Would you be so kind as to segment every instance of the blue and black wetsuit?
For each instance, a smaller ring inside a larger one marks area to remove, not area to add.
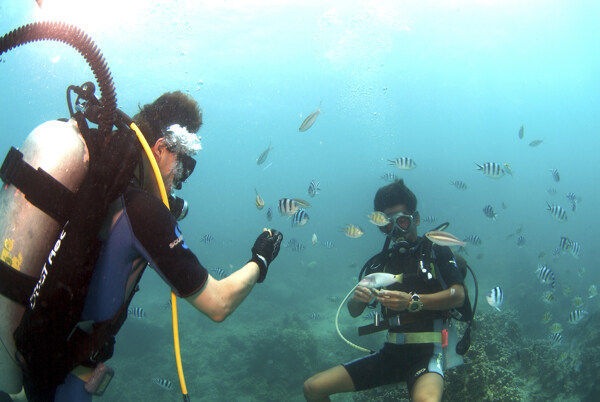
[[[405,381],[410,393],[417,379],[425,373],[436,372],[443,377],[443,370],[430,363],[434,355],[434,344],[394,344],[386,342],[381,350],[368,356],[343,364],[352,379],[357,391],[368,389],[388,384]],[[419,265],[420,256],[416,247],[404,253],[400,253],[395,247],[369,260],[365,275],[377,272],[385,272],[393,274],[404,273],[403,282],[391,285],[386,289],[421,294],[431,294],[443,290],[439,280],[434,277],[429,278],[421,273]],[[396,321],[399,325],[389,326],[389,332],[401,333],[434,331],[434,320],[442,317],[447,312],[424,310],[414,313],[393,311],[382,307],[383,316],[386,322]],[[438,272],[442,277],[448,288],[455,284],[463,284],[463,278],[456,264],[452,252],[449,248],[435,245],[433,249]]]
[[[209,274],[186,244],[176,221],[161,201],[154,196],[138,188],[130,187],[115,205],[115,212],[107,221],[108,232],[104,239],[101,253],[92,277],[81,320],[92,320],[98,322],[113,318],[123,306],[144,268],[149,263],[169,285],[176,295],[183,298],[193,295],[203,287]],[[55,401],[91,401],[92,396],[85,391],[83,381],[69,373],[64,383],[56,389]]]

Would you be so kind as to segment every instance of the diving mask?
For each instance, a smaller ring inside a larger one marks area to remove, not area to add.
[[[401,237],[409,233],[412,229],[414,225],[414,215],[408,214],[402,212],[398,212],[391,215],[386,215],[389,221],[386,225],[378,227],[382,232],[393,239]]]

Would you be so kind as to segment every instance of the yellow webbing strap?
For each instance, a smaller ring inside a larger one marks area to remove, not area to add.
[[[175,294],[171,291],[171,299],[172,315],[173,329],[174,345],[176,361],[180,384],[184,400],[188,400],[187,394],[188,394],[183,371],[180,350],[178,325],[177,310],[177,299]],[[145,138],[135,123],[131,122],[130,128],[137,134],[138,139],[147,155],[153,170],[160,192],[163,203],[169,208],[170,208],[167,195],[161,173],[150,147]]]
[[[442,343],[442,332],[418,332],[414,333],[387,333],[387,342],[392,343],[409,344],[432,343]]]

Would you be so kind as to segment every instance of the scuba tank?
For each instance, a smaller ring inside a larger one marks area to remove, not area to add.
[[[0,239],[3,247],[0,259],[14,269],[37,280],[48,256],[48,251],[54,249],[62,224],[32,204],[20,190],[11,184],[3,186],[0,192]],[[89,163],[89,156],[87,148],[76,123],[72,119],[66,122],[57,120],[44,123],[33,130],[25,140],[20,150],[24,161],[36,169],[41,168],[73,193],[77,192],[81,183],[87,172]],[[25,307],[0,294],[0,297],[0,336],[5,347],[0,349],[0,389],[9,392],[19,392],[21,388],[21,370],[14,362],[15,350],[13,334],[22,317]]]

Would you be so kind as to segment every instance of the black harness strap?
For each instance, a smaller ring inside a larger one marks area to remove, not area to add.
[[[5,262],[0,260],[0,293],[15,302],[24,306],[29,303],[29,299],[38,280],[38,279],[25,274],[13,268]]]
[[[15,148],[11,147],[0,169],[0,178],[7,184],[12,184],[22,192],[27,200],[51,217],[61,223],[65,222],[73,205],[75,196],[71,191],[41,168],[35,169],[23,160],[23,154]]]

